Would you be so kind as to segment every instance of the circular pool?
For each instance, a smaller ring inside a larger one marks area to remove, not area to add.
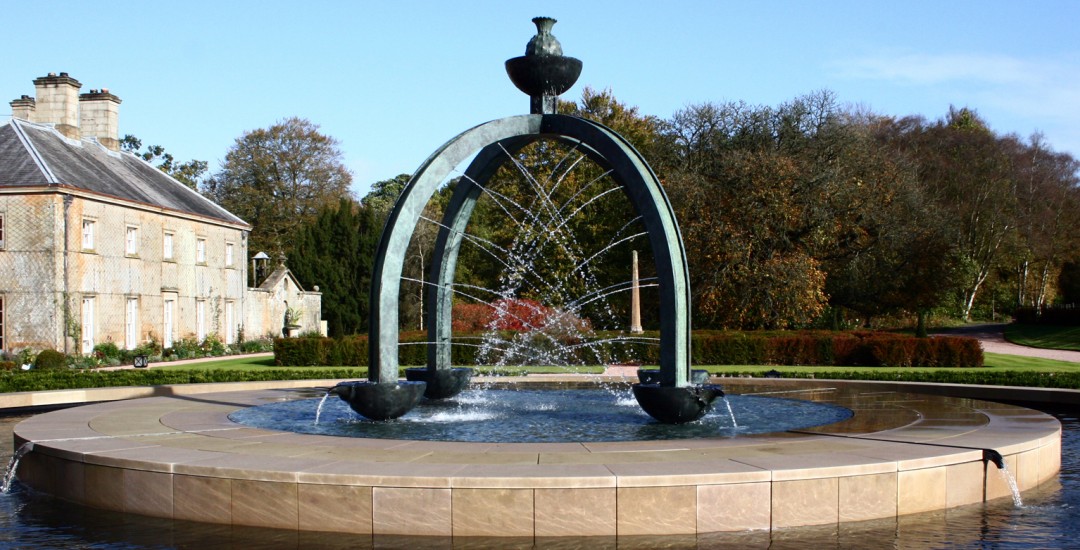
[[[734,395],[716,401],[712,410],[698,421],[682,424],[663,424],[643,412],[627,386],[610,386],[605,388],[582,389],[475,389],[466,391],[448,400],[426,401],[403,417],[389,421],[372,421],[355,414],[345,402],[337,398],[290,400],[241,409],[228,417],[235,422],[252,427],[311,434],[384,439],[504,443],[587,443],[617,441],[648,441],[737,436],[802,429],[838,422],[851,417],[851,411],[839,406],[811,401],[762,396]]]
[[[999,452],[1021,491],[1055,480],[1060,464],[1060,425],[1053,417],[1028,409],[984,401],[906,393],[880,385],[821,382],[723,380],[728,393],[801,399],[846,408],[854,413],[846,420],[818,427],[759,435],[626,442],[482,443],[355,438],[302,434],[242,426],[228,417],[239,410],[263,404],[322,396],[325,390],[267,389],[197,394],[178,386],[157,397],[85,406],[40,415],[19,424],[14,431],[16,442],[33,441],[36,448],[24,457],[18,476],[23,484],[85,506],[174,519],[306,531],[338,531],[385,536],[395,535],[505,537],[682,535],[848,523],[943,510],[1010,496],[1009,484],[986,459],[988,451]]]

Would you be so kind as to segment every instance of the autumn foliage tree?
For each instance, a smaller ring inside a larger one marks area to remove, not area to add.
[[[283,120],[267,128],[250,131],[238,138],[227,153],[221,170],[205,183],[204,192],[217,203],[253,225],[249,240],[249,251],[285,252],[301,226],[312,222],[322,208],[336,205],[341,198],[349,196],[353,176],[343,164],[337,140],[321,133],[317,125],[307,120],[293,117]]]
[[[973,109],[953,109],[936,121],[917,116],[890,117],[839,104],[832,92],[814,92],[773,107],[736,102],[692,104],[665,119],[643,114],[604,91],[586,89],[578,102],[560,102],[560,113],[594,119],[626,137],[648,160],[660,178],[676,214],[688,256],[694,328],[772,329],[865,324],[887,317],[914,319],[921,334],[934,311],[968,318],[1075,297],[1080,263],[1080,164],[1073,156],[1055,151],[1037,134],[1029,139],[997,134]],[[571,143],[543,139],[518,150],[508,150],[505,165],[488,181],[476,206],[459,257],[454,285],[466,290],[455,299],[455,331],[490,325],[494,304],[529,304],[578,316],[597,329],[625,329],[629,318],[628,278],[631,253],[639,251],[643,278],[652,281],[653,261],[640,219],[610,174]],[[420,279],[427,273],[438,215],[458,180],[450,180],[431,203],[409,249],[405,278]],[[364,202],[383,217],[409,176],[378,183]],[[422,318],[422,283],[403,287],[403,321],[415,329]],[[644,290],[643,324],[656,326],[658,292]],[[591,298],[605,293],[607,305]]]

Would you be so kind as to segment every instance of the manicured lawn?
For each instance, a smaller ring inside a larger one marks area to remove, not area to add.
[[[792,366],[731,365],[694,366],[718,374],[731,374],[751,372],[766,372],[774,369],[783,373],[811,373],[824,371],[851,372],[929,372],[943,369],[924,367],[899,368],[893,367]],[[970,372],[984,372],[1005,370],[1055,372],[1080,372],[1080,363],[991,353],[985,353],[985,367],[962,370]],[[238,370],[242,371],[281,370],[314,370],[342,368],[366,372],[365,367],[275,367],[273,357],[240,357],[192,364],[168,365],[155,364],[154,369],[181,370]],[[570,367],[538,366],[534,367],[502,367],[498,370],[503,374],[531,373],[540,374],[558,374],[572,372],[587,374],[598,374],[604,371],[600,366]],[[485,367],[476,367],[482,374],[489,369]]]
[[[1056,349],[1080,351],[1080,326],[1059,326],[1014,324],[1006,325],[1005,332],[1006,339],[1016,344],[1032,347],[1048,349]]]
[[[366,379],[368,369],[360,367],[275,367],[272,357],[247,357],[227,358],[203,363],[163,366],[150,369],[130,369],[115,371],[91,371],[71,370],[0,373],[0,392],[31,391],[71,388],[159,385],[165,384],[303,379]],[[786,378],[828,378],[858,380],[880,380],[1049,387],[1080,389],[1080,364],[1046,359],[986,353],[984,368],[927,368],[741,365],[695,366],[716,375],[739,376],[758,376],[775,369]],[[597,366],[572,368],[548,367],[521,367],[477,368],[480,374],[495,372],[502,375],[541,374],[560,374],[574,371],[585,374],[600,374],[604,368]]]
[[[1069,372],[1080,373],[1080,363],[992,353],[984,353],[984,368],[946,369],[931,367],[867,367],[815,366],[786,366],[730,365],[699,367],[694,368],[704,368],[715,374],[736,374],[750,372],[764,372],[774,369],[782,373],[799,373],[806,374],[827,371],[851,373],[855,372],[878,373],[951,371],[976,372],[1016,371],[1029,372]]]
[[[311,371],[333,369],[349,369],[366,373],[367,367],[313,367],[293,366],[287,367],[275,366],[273,357],[240,357],[238,358],[224,358],[218,361],[209,361],[201,363],[177,364],[159,363],[154,365],[153,369],[176,370],[197,370],[201,371],[222,370],[249,371],[282,370]],[[566,367],[543,366],[533,367],[498,367],[499,374],[509,375],[525,373],[542,374],[561,374],[566,373],[599,374],[603,372],[604,368],[596,366]],[[492,369],[488,367],[475,367],[483,374]]]
[[[151,367],[155,369],[180,370],[244,370],[279,369],[302,369],[307,367],[275,367],[273,356],[261,357],[242,356],[234,358],[226,358],[216,361],[209,361],[201,363],[178,364],[164,363],[156,363]]]

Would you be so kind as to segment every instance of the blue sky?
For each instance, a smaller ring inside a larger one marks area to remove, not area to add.
[[[0,117],[11,114],[6,102],[33,91],[32,79],[53,72],[67,72],[89,88],[107,88],[121,98],[120,131],[163,146],[179,160],[206,159],[215,170],[237,137],[292,115],[309,119],[338,140],[361,197],[373,182],[414,171],[434,149],[464,129],[488,120],[528,112],[528,99],[507,80],[502,61],[521,54],[535,29],[529,19],[542,15],[559,19],[553,30],[568,55],[584,60],[583,76],[563,98],[577,99],[583,87],[610,88],[619,100],[662,119],[695,102],[739,100],[773,106],[818,89],[833,90],[841,102],[860,105],[882,114],[942,117],[951,105],[975,108],[995,130],[1027,136],[1039,130],[1055,149],[1080,155],[1080,1],[757,1],[583,1],[355,2],[310,0],[306,2],[190,1],[182,2],[52,2],[11,2],[4,8],[6,54],[0,65]]]

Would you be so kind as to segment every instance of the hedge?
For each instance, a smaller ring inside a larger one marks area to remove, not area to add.
[[[194,370],[164,369],[101,371],[78,369],[40,370],[0,372],[0,393],[12,392],[130,386],[151,386],[173,384],[324,379],[354,379],[367,377],[367,369],[321,369],[317,369],[215,370]]]
[[[197,370],[165,369],[101,371],[77,369],[15,371],[0,371],[0,393],[129,386],[155,386],[173,384],[296,380],[330,380],[367,379],[368,373],[367,368],[312,368],[308,369],[274,369],[240,370],[231,369]],[[525,369],[510,367],[496,368],[479,368],[477,374],[486,375],[517,376],[528,374]],[[590,369],[597,375],[602,369]],[[403,370],[399,370],[399,377],[404,375]]]
[[[883,381],[940,383],[979,385],[986,385],[1072,389],[1080,389],[1080,373],[1074,372],[991,371],[975,371],[955,369],[930,371],[925,371],[898,369],[894,371],[830,371],[824,369],[811,372],[784,372],[779,375],[784,378]],[[748,371],[740,373],[726,373],[726,376],[762,376],[762,371]]]
[[[959,337],[919,338],[891,333],[866,331],[842,332],[811,331],[796,333],[756,333],[703,331],[692,334],[691,361],[692,365],[789,365],[822,366],[956,367],[983,367],[983,354],[979,342],[973,338]],[[321,337],[276,339],[274,344],[275,364],[283,366],[368,366],[367,336],[360,335],[339,339]],[[658,364],[660,347],[653,341],[642,340],[659,338],[659,334],[654,332],[631,338],[618,333],[597,333],[591,346],[582,346],[578,340],[563,342],[574,350],[568,353],[579,364],[595,364],[595,356],[631,359],[639,364]],[[426,333],[411,332],[400,334],[399,365],[423,366],[427,361]],[[456,365],[477,365],[478,348],[473,346],[452,346],[452,362]]]
[[[1039,324],[1065,326],[1080,326],[1080,307],[1074,304],[1069,305],[1044,305],[1040,308],[1026,307],[1017,308],[1013,315],[1017,323],[1026,324]]]

